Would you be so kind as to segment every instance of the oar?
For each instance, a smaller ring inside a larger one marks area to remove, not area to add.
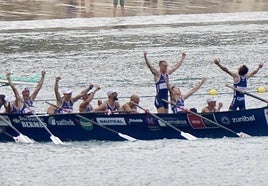
[[[245,133],[241,132],[237,133],[234,131],[224,126],[219,124],[219,123],[213,121],[201,115],[190,110],[186,109],[182,107],[179,107],[180,109],[186,113],[190,113],[201,118],[210,122],[221,128],[222,128],[238,136],[239,137],[251,137],[251,136]],[[164,99],[161,99],[164,101],[172,105],[173,105],[172,103]]]
[[[77,116],[86,120],[96,125],[112,132],[117,134],[121,137],[129,141],[136,141],[138,140],[134,138],[125,134],[123,134],[107,127],[103,125],[101,125],[96,122],[85,117],[78,114],[77,115]],[[46,103],[48,104],[55,107],[56,108],[60,109],[64,110],[63,109],[54,104],[47,102]]]
[[[252,97],[259,100],[264,102],[267,103],[268,103],[268,101],[264,99],[254,95],[244,90],[231,86],[227,84],[225,84],[225,86],[230,88],[241,93]]]
[[[14,142],[18,142],[19,139],[17,137],[13,136],[7,132],[0,128],[0,133],[3,133],[8,136],[14,139],[16,141]]]
[[[155,118],[159,120],[168,126],[179,132],[181,136],[182,136],[188,140],[195,140],[198,138],[188,133],[184,132],[177,128],[172,125],[158,116],[150,112],[134,102],[132,102],[133,104],[141,109],[147,113],[148,113]]]
[[[14,138],[13,138],[16,142],[25,143],[34,143],[34,141],[28,137],[29,136],[24,135],[20,132],[8,121],[1,115],[0,114],[0,118],[7,124],[15,131],[20,135],[16,137]]]
[[[53,135],[51,131],[47,128],[46,124],[39,118],[41,117],[38,117],[34,112],[33,114],[38,121],[42,124],[46,131],[50,134],[50,138],[53,143],[58,145],[59,144],[64,144],[59,138]]]
[[[96,122],[85,117],[78,114],[76,114],[77,116],[85,120],[87,120],[87,121],[92,123],[109,131],[119,135],[121,137],[129,141],[136,141],[138,140],[134,138],[125,134],[123,134],[114,130],[103,125],[101,125]]]

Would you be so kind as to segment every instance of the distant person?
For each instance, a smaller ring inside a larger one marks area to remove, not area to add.
[[[120,112],[121,114],[121,112],[126,113],[138,113],[136,104],[138,105],[140,101],[140,99],[138,95],[134,94],[130,97],[130,101],[122,105],[119,110]]]
[[[22,96],[21,96],[11,80],[11,73],[8,72],[6,75],[8,82],[13,91],[15,96],[15,100],[11,105],[11,113],[33,113],[34,111],[34,107],[33,103],[43,84],[46,72],[42,70],[41,74],[42,76],[37,86],[32,94],[30,94],[30,90],[28,87],[24,87],[22,91]]]
[[[247,86],[247,79],[251,78],[253,76],[263,67],[263,63],[260,63],[256,70],[251,71],[253,72],[248,73],[249,70],[247,66],[245,65],[243,65],[238,68],[238,72],[233,72],[229,71],[226,67],[220,64],[220,60],[218,59],[214,59],[214,63],[218,66],[225,72],[231,76],[233,77],[233,82],[234,87],[242,90],[246,90]],[[243,110],[246,109],[245,100],[245,96],[244,94],[234,90],[233,99],[230,106],[229,105],[229,110],[237,110],[239,107],[239,110]]]
[[[97,85],[94,91],[90,91],[90,92],[83,96],[82,97],[83,101],[80,105],[79,108],[79,112],[89,112],[93,110],[93,106],[90,103],[94,97],[95,93],[99,90],[100,90],[100,87],[98,86]]]
[[[182,94],[179,88],[178,89],[175,85],[171,85],[169,84],[169,80],[168,78],[166,79],[165,80],[167,84],[168,89],[170,93],[170,101],[172,106],[171,108],[173,113],[183,112],[185,110],[182,110],[184,107],[185,106],[184,101],[190,97],[193,94],[200,89],[200,88],[204,83],[206,80],[206,78],[204,76],[201,81],[194,87],[188,92],[186,94]],[[195,111],[195,109],[192,109],[192,111]]]
[[[107,112],[117,112],[119,110],[120,106],[119,102],[118,101],[118,96],[117,98],[118,94],[117,91],[113,90],[109,90],[108,92],[107,90],[107,94],[108,98],[105,102],[104,100],[101,105],[94,109],[93,110],[92,112],[102,112],[100,111]]]
[[[118,5],[118,1],[120,1],[121,11],[121,16],[124,16],[125,14],[125,0],[113,0],[113,16],[116,17],[116,14]]]
[[[212,98],[208,98],[207,101],[207,106],[203,108],[202,109],[201,113],[205,113],[216,112],[220,112],[221,109],[223,105],[221,102],[219,102],[217,108],[216,105],[216,100]]]
[[[73,97],[72,96],[72,90],[67,88],[66,87],[63,91],[63,97],[59,92],[59,84],[58,86],[60,79],[61,81],[61,77],[56,77],[56,79],[54,87],[55,94],[58,108],[55,111],[56,114],[68,113],[72,113],[73,112],[73,108],[74,102],[75,102],[82,98],[82,96],[86,95],[90,89],[91,90],[93,87],[93,85],[91,84],[84,90],[79,94]]]
[[[166,78],[180,67],[186,55],[184,52],[182,53],[181,57],[178,61],[172,68],[168,69],[168,64],[166,61],[162,60],[159,62],[159,70],[155,69],[148,60],[147,57],[147,52],[144,52],[144,56],[146,64],[154,76],[154,80],[156,87],[155,106],[157,108],[157,112],[160,113],[168,113],[168,103],[167,103],[161,100],[163,99],[168,100],[168,90],[167,85],[165,81]]]

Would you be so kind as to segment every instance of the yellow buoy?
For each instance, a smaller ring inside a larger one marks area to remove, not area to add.
[[[261,86],[257,88],[257,92],[259,93],[263,93],[267,91],[266,90],[265,87]]]
[[[209,94],[212,95],[217,95],[218,94],[217,90],[213,89],[211,89],[210,91],[209,89]]]

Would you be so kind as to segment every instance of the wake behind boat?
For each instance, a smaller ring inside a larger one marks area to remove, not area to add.
[[[125,140],[124,135],[139,140],[174,139],[186,139],[170,126],[171,125],[180,130],[188,133],[198,138],[212,138],[237,137],[237,135],[231,131],[239,132],[252,136],[268,136],[268,107],[244,110],[220,112],[203,114],[182,113],[172,114],[155,114],[157,117],[148,113],[130,114],[118,114],[90,113],[77,113],[67,114],[45,115],[38,115],[43,124],[39,120],[36,116],[27,114],[1,114],[0,123],[0,141],[15,141],[12,137],[18,134],[2,119],[2,117],[23,134],[38,142],[43,142],[50,141],[50,134],[45,131],[44,124],[56,136],[60,138],[63,142],[70,141],[108,140],[115,141],[120,141]]]

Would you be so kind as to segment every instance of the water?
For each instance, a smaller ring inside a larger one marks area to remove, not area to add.
[[[0,169],[1,173],[0,181],[1,185],[165,185],[259,185],[266,185],[268,172],[266,155],[268,150],[266,144],[268,138],[230,139],[214,139],[214,140],[205,139],[193,142],[186,141],[172,140],[141,141],[135,142],[99,142],[69,143],[63,146],[57,146],[48,143],[44,144],[20,145],[14,143],[0,144],[1,154],[1,165]]]
[[[220,58],[222,63],[234,71],[242,64],[248,65],[250,69],[255,69],[260,61],[267,61],[268,19],[266,1],[249,1],[245,2],[229,1],[222,4],[223,9],[214,9],[219,1],[204,1],[197,3],[162,1],[173,5],[161,8],[151,1],[151,11],[147,17],[147,12],[136,8],[138,0],[127,10],[138,10],[134,17],[107,17],[111,12],[111,2],[95,3],[96,7],[102,7],[100,16],[77,16],[80,11],[74,11],[76,19],[45,19],[49,18],[66,18],[71,17],[61,13],[52,14],[49,8],[41,14],[31,13],[41,5],[47,7],[55,4],[50,1],[46,4],[37,0],[33,6],[25,6],[5,0],[6,7],[0,24],[0,57],[1,65],[0,74],[10,71],[17,77],[29,77],[40,73],[43,69],[47,71],[44,85],[37,98],[36,105],[38,112],[46,112],[48,105],[43,101],[47,100],[54,102],[53,84],[57,75],[63,76],[59,88],[70,87],[76,95],[90,82],[100,85],[102,89],[96,94],[97,98],[105,99],[107,89],[113,87],[118,90],[121,103],[125,102],[131,94],[136,93],[141,96],[141,105],[155,112],[153,104],[154,89],[153,78],[143,59],[143,51],[147,51],[149,59],[156,68],[159,59],[166,59],[170,65],[175,63],[183,50],[187,55],[183,64],[171,77],[171,82],[179,86],[184,94],[198,82],[202,76],[207,76],[207,82],[197,93],[186,100],[186,108],[195,107],[199,110],[204,106],[210,89],[214,88],[220,93],[215,97],[224,104],[223,110],[227,110],[231,99],[232,90],[225,87],[225,83],[231,84],[231,78],[210,62],[216,57]],[[196,141],[176,140],[164,140],[125,142],[92,141],[88,142],[69,142],[62,146],[57,146],[51,143],[37,143],[29,145],[12,143],[0,143],[0,185],[165,185],[266,185],[268,180],[267,137],[256,137],[252,138],[242,138],[204,139]],[[267,69],[266,64],[258,74],[249,81],[249,92],[266,99],[268,93],[258,94],[255,90],[260,86],[267,86]],[[248,109],[263,106],[266,104],[247,96],[246,102]],[[9,87],[3,86],[0,92],[11,96],[12,92]],[[19,8],[22,16],[15,16]],[[182,10],[186,11],[184,15],[176,13]],[[197,6],[197,12],[188,12]],[[19,91],[25,85],[17,85]],[[31,11],[24,7],[33,7]],[[23,19],[32,19],[27,21],[19,21]],[[29,85],[32,90],[34,85]],[[95,99],[92,105],[96,105]]]

